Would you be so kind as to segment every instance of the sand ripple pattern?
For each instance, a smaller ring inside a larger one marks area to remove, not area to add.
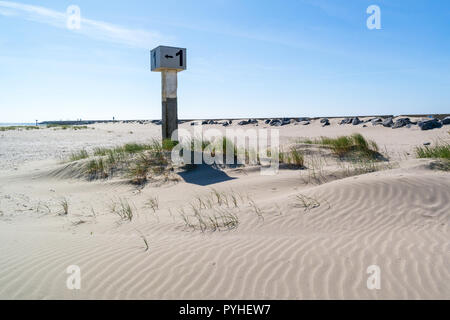
[[[0,298],[7,299],[202,299],[450,299],[449,223],[450,217],[450,180],[438,175],[423,173],[419,175],[399,174],[381,177],[373,175],[347,179],[305,189],[302,193],[327,201],[330,205],[307,211],[292,205],[294,192],[281,199],[261,199],[266,214],[264,222],[258,222],[249,214],[243,214],[241,226],[235,231],[224,233],[207,233],[191,232],[170,224],[145,228],[151,250],[144,252],[142,240],[134,234],[117,234],[109,233],[90,235],[29,232],[11,230],[2,225],[0,235]],[[80,266],[82,275],[82,289],[73,291],[66,288],[66,267],[74,264]],[[369,265],[378,265],[381,269],[381,290],[369,290],[366,285],[368,275],[366,271]],[[272,202],[280,202],[282,215],[270,211]]]

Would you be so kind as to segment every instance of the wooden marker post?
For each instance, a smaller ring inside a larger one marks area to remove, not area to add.
[[[151,70],[155,72],[161,72],[162,96],[162,139],[172,139],[172,133],[178,129],[177,100],[177,73],[186,69],[186,49],[173,47],[159,46],[151,51]],[[174,136],[174,141],[178,138]]]

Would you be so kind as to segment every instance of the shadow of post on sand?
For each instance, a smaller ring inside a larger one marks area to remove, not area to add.
[[[178,173],[179,175],[185,182],[202,186],[206,186],[218,183],[236,179],[227,175],[225,172],[215,165],[210,165],[203,163],[201,164],[193,165],[184,171]]]

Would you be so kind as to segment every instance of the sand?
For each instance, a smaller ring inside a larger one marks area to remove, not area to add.
[[[215,181],[210,172],[201,167],[175,181],[138,188],[123,179],[96,180],[70,179],[57,174],[65,165],[61,160],[77,149],[119,145],[129,142],[143,142],[159,137],[161,127],[151,124],[96,124],[85,130],[41,130],[0,132],[0,299],[450,299],[450,173],[430,168],[433,159],[415,159],[414,148],[426,142],[449,141],[449,126],[429,131],[420,131],[417,127],[396,129],[368,126],[336,125],[340,119],[331,119],[331,126],[323,128],[317,120],[308,126],[290,125],[280,128],[282,145],[293,144],[303,137],[336,136],[358,132],[378,143],[383,154],[390,158],[384,170],[358,175],[338,176],[339,166],[329,159],[320,170],[321,183],[311,179],[311,163],[303,170],[281,169],[277,175],[265,176],[255,167],[225,169],[220,173],[227,178]],[[239,226],[231,230],[201,232],[187,227],[180,216],[180,210],[189,210],[189,204],[198,198],[213,199],[213,189],[228,195],[239,195],[237,207],[230,205],[217,208],[231,211],[239,217]],[[120,199],[126,199],[135,213],[132,221],[121,221],[111,208]],[[81,290],[68,290],[66,268],[75,264],[81,269]],[[369,290],[367,267],[377,265],[380,269],[381,289]],[[69,215],[60,215],[62,198],[69,202]],[[305,199],[313,199],[320,205],[302,206],[299,195]],[[159,205],[154,211],[148,201],[156,198]],[[181,127],[192,130],[188,122]]]

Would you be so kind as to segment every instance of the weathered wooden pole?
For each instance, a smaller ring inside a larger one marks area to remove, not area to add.
[[[162,136],[163,140],[172,138],[172,133],[178,129],[177,101],[177,70],[164,70],[161,72],[162,88]],[[174,137],[174,140],[177,140],[177,137]]]
[[[177,111],[178,107],[177,102],[177,73],[186,69],[186,49],[173,47],[159,46],[151,51],[151,70],[157,72],[161,72],[162,98],[162,139],[172,139],[172,135],[178,128],[178,118]],[[178,136],[174,135],[174,140],[177,140]]]

